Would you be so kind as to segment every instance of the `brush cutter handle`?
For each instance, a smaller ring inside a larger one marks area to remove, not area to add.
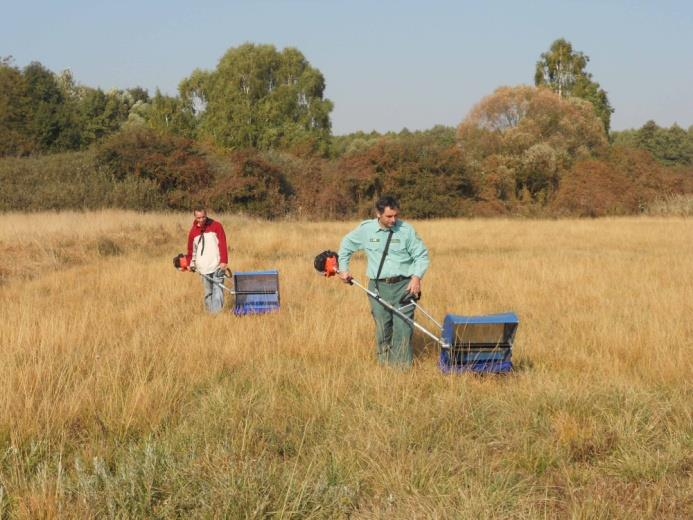
[[[350,273],[346,272],[338,272],[337,271],[336,276],[344,282],[350,285],[353,285],[353,277]]]
[[[223,283],[223,279],[222,277],[222,282],[217,281],[213,276],[201,273],[202,272],[197,272],[198,275],[207,280],[215,285],[216,285],[230,293],[235,295],[236,294],[235,290],[228,287]]]
[[[407,305],[420,300],[421,296],[421,292],[417,293],[411,293],[407,292],[400,300],[399,303],[402,305]]]

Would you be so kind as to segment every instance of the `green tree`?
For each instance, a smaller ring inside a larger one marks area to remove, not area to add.
[[[13,155],[24,155],[30,152],[33,146],[26,124],[29,111],[29,100],[26,93],[26,86],[21,71],[13,65],[11,57],[0,58],[0,156]]]
[[[144,114],[147,121],[150,127],[160,132],[167,132],[190,138],[195,137],[195,129],[197,122],[193,112],[179,97],[168,96],[164,95],[157,88],[156,92]]]
[[[33,141],[36,151],[43,152],[59,151],[67,149],[76,149],[79,145],[79,135],[73,115],[65,103],[65,98],[55,74],[37,62],[33,62],[24,68],[23,73],[29,105],[29,112],[27,122],[27,130]]]
[[[650,120],[643,125],[640,129],[635,132],[633,143],[636,147],[644,149],[648,151],[661,163],[665,165],[689,165],[693,164],[693,136],[690,131],[685,131],[679,126],[675,124],[669,129],[659,127],[654,121]]]
[[[109,117],[106,113],[109,100],[105,93],[100,89],[87,89],[80,100],[79,107],[81,118],[82,144],[86,146],[99,140],[113,131],[117,128],[113,121],[109,121]]]
[[[79,134],[79,142],[74,145],[83,148],[119,130],[124,123],[133,118],[142,121],[140,114],[141,107],[148,104],[149,98],[147,90],[140,87],[131,88],[126,90],[113,89],[106,93],[99,88],[93,88],[77,84],[70,70],[65,70],[54,76],[62,95],[63,110],[70,115]],[[76,148],[73,146],[68,149]]]
[[[280,52],[272,45],[255,45],[249,43],[227,51],[214,71],[195,71],[180,83],[179,91],[184,111],[195,116],[199,137],[207,136],[220,145],[231,148],[250,148],[268,149],[278,147],[289,147],[308,142],[317,147],[326,145],[329,138],[331,125],[329,115],[332,109],[332,103],[324,98],[325,81],[320,71],[312,67],[297,49],[287,48]]]
[[[131,101],[132,106],[138,102],[147,103],[151,100],[150,99],[149,94],[147,90],[138,86],[136,87],[125,90]]]
[[[566,96],[572,96],[587,100],[593,105],[596,113],[604,125],[604,129],[608,134],[610,127],[610,117],[614,111],[609,102],[607,94],[585,69],[590,58],[581,52],[574,51],[571,43],[562,38],[554,41],[548,52],[543,53],[536,65],[535,74],[535,86],[548,86],[561,97]]]
[[[637,147],[636,138],[637,130],[633,129],[626,129],[628,130],[616,131],[612,131],[611,134],[612,144],[624,147],[629,147],[633,148]]]
[[[32,62],[21,71],[13,65],[11,58],[1,58],[0,63],[0,155],[25,155],[33,153],[52,153],[76,150],[84,148],[106,136],[116,132],[133,114],[141,120],[140,113],[149,100],[148,92],[140,87],[124,90],[112,90],[105,94],[102,90],[79,85],[68,69],[56,75],[38,62]]]

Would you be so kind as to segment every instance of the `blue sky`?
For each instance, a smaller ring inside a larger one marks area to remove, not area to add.
[[[326,96],[336,104],[332,113],[333,133],[342,134],[358,130],[395,131],[425,129],[438,124],[456,126],[479,100],[501,85],[533,84],[534,64],[556,38],[564,37],[590,58],[587,69],[606,91],[614,109],[612,129],[638,128],[651,118],[664,127],[676,123],[686,128],[693,124],[693,1],[490,1],[296,0],[216,1],[143,0],[39,1],[26,0],[3,6],[0,21],[0,56],[12,55],[18,67],[37,60],[55,72],[69,68],[79,83],[105,89],[141,86],[153,93],[157,87],[167,94],[176,94],[178,83],[196,68],[213,69],[227,49],[248,42],[273,44],[278,48],[295,46],[326,76]]]

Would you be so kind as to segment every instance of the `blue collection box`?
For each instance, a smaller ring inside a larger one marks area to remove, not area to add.
[[[237,272],[233,274],[233,280],[235,296],[235,302],[233,310],[234,314],[239,316],[251,314],[262,314],[279,310],[280,304],[278,271],[274,270],[267,271],[245,272]]]
[[[439,365],[442,371],[447,373],[454,372],[505,373],[512,370],[512,346],[519,321],[517,315],[511,312],[497,314],[474,316],[465,316],[449,314],[444,318],[442,338],[451,348],[441,350]]]

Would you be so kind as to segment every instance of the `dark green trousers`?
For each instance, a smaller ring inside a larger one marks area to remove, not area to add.
[[[369,297],[372,315],[375,321],[376,331],[376,348],[377,358],[380,363],[408,367],[412,366],[413,358],[413,349],[411,343],[413,331],[412,325],[396,315],[373,298]],[[407,293],[406,289],[410,280],[409,279],[393,284],[379,283],[379,293],[382,298],[396,308],[400,307],[399,301]],[[413,319],[415,307],[411,306],[404,314]],[[368,286],[371,291],[376,292],[376,286],[374,281],[370,280]]]

